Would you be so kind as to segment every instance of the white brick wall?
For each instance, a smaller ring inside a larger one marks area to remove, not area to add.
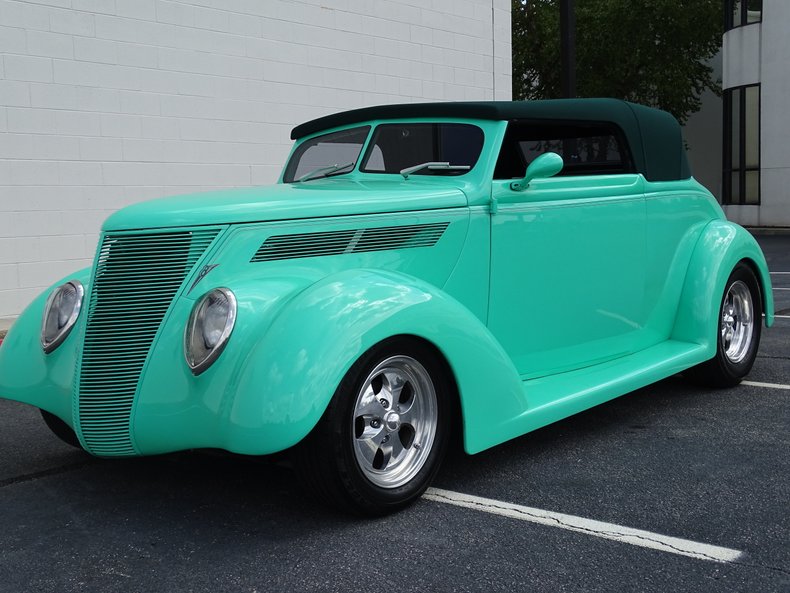
[[[0,320],[12,318],[43,288],[72,271],[91,264],[102,220],[115,209],[139,200],[203,189],[274,182],[290,146],[289,129],[302,121],[339,110],[383,103],[441,100],[510,99],[510,4],[508,0],[173,0],[0,0]]]

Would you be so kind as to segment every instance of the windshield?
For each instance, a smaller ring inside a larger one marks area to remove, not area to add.
[[[396,174],[422,164],[427,165],[411,173],[415,175],[457,175],[464,174],[476,164],[482,150],[484,135],[479,127],[467,124],[441,123],[408,123],[404,124],[385,124],[377,126],[360,170],[367,173],[392,173]],[[447,163],[448,167],[426,166],[432,164]]]
[[[316,137],[302,143],[295,151],[286,168],[283,180],[287,183],[302,180],[316,179],[320,177],[325,177],[335,174],[347,173],[353,169],[369,132],[371,126],[363,126]]]

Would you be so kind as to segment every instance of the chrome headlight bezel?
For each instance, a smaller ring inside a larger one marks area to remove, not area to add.
[[[43,314],[40,335],[40,342],[43,350],[47,355],[60,346],[70,333],[79,317],[82,307],[85,291],[82,283],[77,280],[71,280],[59,286],[51,292],[46,301]],[[70,287],[74,290],[75,298],[70,310],[65,311],[67,315],[65,321],[62,325],[58,322],[54,333],[48,333],[49,322],[53,314],[60,316],[62,312],[54,308],[63,306],[62,295]]]
[[[184,332],[184,353],[185,359],[192,373],[197,376],[210,367],[216,360],[224,349],[234,328],[237,312],[237,301],[234,294],[230,289],[221,287],[213,289],[205,294],[196,301],[193,307]],[[213,344],[206,343],[205,334],[208,309],[218,303],[222,303],[223,299],[227,308],[225,316],[224,326]]]

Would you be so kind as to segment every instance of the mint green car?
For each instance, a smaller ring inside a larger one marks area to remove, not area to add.
[[[664,112],[614,99],[422,104],[374,107],[331,115],[295,127],[293,150],[277,185],[168,198],[132,205],[106,220],[93,267],[72,274],[35,300],[18,319],[0,348],[0,396],[39,407],[48,426],[63,439],[100,457],[152,455],[197,448],[216,448],[251,456],[290,451],[294,466],[311,491],[333,503],[371,515],[401,508],[421,495],[434,478],[454,430],[471,455],[676,373],[716,386],[734,386],[752,369],[763,323],[773,323],[772,291],[764,255],[748,232],[727,220],[712,195],[691,177],[678,123]]]

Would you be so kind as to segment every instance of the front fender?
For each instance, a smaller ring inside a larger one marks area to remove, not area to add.
[[[508,357],[484,325],[457,301],[433,286],[404,274],[374,270],[348,270],[323,279],[297,295],[281,310],[259,342],[249,354],[241,371],[226,428],[226,448],[238,452],[262,454],[284,449],[295,444],[307,435],[320,419],[341,380],[355,360],[380,341],[396,335],[413,335],[431,342],[445,357],[456,379],[464,423],[465,448],[470,452],[479,451],[498,441],[485,432],[523,411],[526,405],[521,380]]]
[[[77,359],[84,332],[91,268],[85,268],[67,276],[44,291],[22,312],[10,329],[0,348],[0,397],[32,405],[45,410],[59,417],[73,427],[72,404],[73,382]],[[75,278],[85,286],[85,296],[80,317],[65,341],[55,350],[49,354],[44,354],[40,341],[40,335],[43,312],[47,297],[55,287]]]
[[[279,310],[294,295],[312,283],[309,279],[298,276],[282,276],[263,279],[252,276],[238,278],[231,283],[220,277],[218,286],[226,286],[234,292],[238,306],[236,324],[225,348],[215,363],[199,376],[192,375],[184,357],[184,333],[188,318],[196,300],[207,291],[196,291],[193,296],[182,296],[175,302],[156,339],[142,376],[133,412],[132,433],[135,445],[142,454],[157,454],[192,448],[227,448],[226,443],[235,427],[228,424],[227,418],[237,392],[239,378],[250,362],[250,358]],[[258,444],[263,446],[267,441],[266,434],[258,436]],[[262,449],[236,452],[263,453]]]
[[[766,326],[770,327],[774,320],[774,310],[770,276],[764,256],[756,240],[744,229],[738,225],[725,220],[716,220],[709,223],[701,234],[690,261],[680,300],[680,305],[671,337],[677,340],[698,343],[706,347],[707,354],[712,358],[716,353],[717,341],[718,316],[727,279],[739,261],[746,260],[753,268],[761,286],[763,306]]]

